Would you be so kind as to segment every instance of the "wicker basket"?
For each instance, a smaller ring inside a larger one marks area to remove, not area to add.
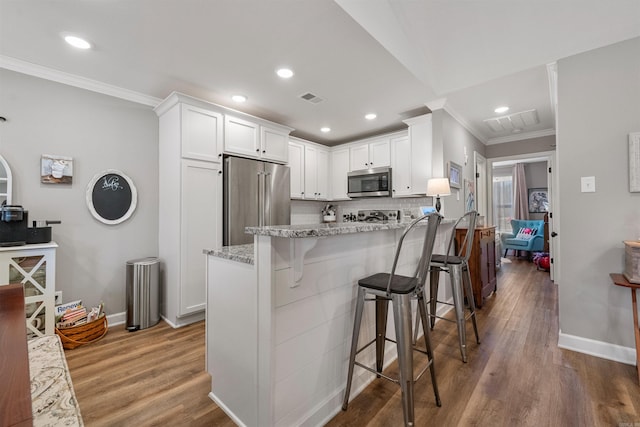
[[[106,316],[104,314],[103,316],[89,323],[78,326],[62,329],[55,328],[56,334],[60,336],[64,349],[73,349],[79,346],[97,341],[104,337],[108,330],[108,325]]]

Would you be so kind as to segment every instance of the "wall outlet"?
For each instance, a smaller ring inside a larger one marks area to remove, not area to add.
[[[63,300],[62,299],[62,291],[56,291],[55,294],[55,305],[59,305],[62,304]]]

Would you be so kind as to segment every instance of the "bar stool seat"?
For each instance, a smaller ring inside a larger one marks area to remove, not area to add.
[[[441,406],[437,385],[428,325],[428,314],[423,292],[435,240],[436,233],[442,217],[437,213],[431,213],[411,222],[404,231],[398,242],[391,273],[377,273],[359,280],[352,340],[347,381],[343,403],[343,410],[347,410],[354,369],[356,365],[388,380],[398,383],[401,387],[404,420],[404,424],[408,426],[414,425],[414,402],[413,395],[414,383],[429,368],[437,406]],[[404,240],[408,233],[423,220],[427,220],[421,254],[414,276],[406,276],[395,273]],[[358,350],[358,342],[361,323],[365,302],[376,301],[376,337]],[[382,374],[385,341],[393,341],[397,347],[399,371],[399,380]],[[425,350],[414,347],[412,340],[412,318],[411,301],[415,298],[418,302],[419,312],[423,327],[426,331],[424,335]],[[374,343],[376,344],[376,365],[375,369],[356,361],[356,355]],[[415,350],[427,355],[427,365],[414,380],[413,374],[413,350]],[[396,342],[386,338],[386,326],[389,300],[392,302],[396,337]],[[368,294],[376,298],[367,298]]]
[[[434,328],[436,317],[448,321],[451,320],[436,315],[437,309],[437,304],[451,304],[447,302],[437,300],[439,281],[439,272],[449,273],[452,292],[453,304],[457,326],[460,350],[463,362],[467,363],[466,340],[466,320],[471,318],[477,342],[480,345],[480,341],[476,319],[476,310],[472,291],[471,280],[468,263],[472,248],[476,221],[478,214],[475,210],[466,213],[456,221],[451,234],[446,254],[433,254],[430,263],[430,317],[431,329]],[[463,220],[468,223],[467,232],[463,241],[459,243],[458,254],[449,254],[455,240],[456,228]],[[464,314],[465,300],[465,293],[469,309],[469,314],[466,318]],[[415,333],[417,335],[417,325]]]

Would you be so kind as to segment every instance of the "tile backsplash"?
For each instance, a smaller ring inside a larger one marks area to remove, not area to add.
[[[402,198],[378,197],[380,198],[366,198],[344,201],[317,201],[291,200],[291,224],[313,224],[322,222],[321,210],[328,204],[333,205],[336,209],[337,221],[342,222],[344,215],[352,214],[356,215],[358,210],[372,210],[376,209],[385,210],[401,210],[401,216],[404,209],[417,208],[421,206],[433,206],[432,197]]]

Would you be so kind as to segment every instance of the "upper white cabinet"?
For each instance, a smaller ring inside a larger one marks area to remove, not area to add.
[[[426,192],[427,180],[432,177],[433,138],[432,123],[432,115],[428,114],[403,121],[409,125],[407,137],[399,136],[391,138],[392,156],[392,188],[394,197],[411,196],[424,196]]]
[[[377,138],[377,139],[357,144],[350,147],[350,171],[382,167],[387,167],[391,165],[390,146],[389,138]]]
[[[285,131],[264,126],[260,126],[260,132],[261,136],[260,141],[261,158],[284,163],[288,163],[288,139],[289,131]]]
[[[234,153],[242,156],[255,157],[259,157],[260,150],[259,141],[259,125],[243,119],[227,115],[225,115],[224,146],[224,151],[228,153]]]
[[[301,143],[290,141],[289,144],[289,161],[288,165],[290,169],[290,186],[291,198],[296,199],[302,199],[304,196],[304,162],[305,146]]]
[[[216,112],[186,104],[181,104],[181,111],[182,116],[181,125],[181,131],[182,135],[181,152],[182,157],[192,159],[217,162],[221,160],[223,131],[223,114]]]
[[[349,148],[338,148],[332,150],[330,154],[330,167],[331,171],[330,176],[330,200],[348,200],[350,199],[347,194],[348,190],[347,183],[347,175],[350,170],[350,165]]]
[[[411,155],[412,155],[410,142],[408,136],[391,138],[392,166],[392,195],[395,197],[411,195],[412,193],[412,180]]]
[[[329,198],[328,183],[329,151],[315,146],[305,145],[304,177],[305,187],[304,196],[305,199],[326,200]]]
[[[284,127],[280,128],[257,123],[253,121],[227,114],[225,118],[224,141],[224,152],[252,158],[264,159],[282,163],[287,163],[288,159],[288,136],[290,129]]]
[[[289,140],[289,162],[291,182],[291,198],[297,199],[318,200],[326,200],[330,198],[329,189],[329,150],[317,144],[295,138]]]

